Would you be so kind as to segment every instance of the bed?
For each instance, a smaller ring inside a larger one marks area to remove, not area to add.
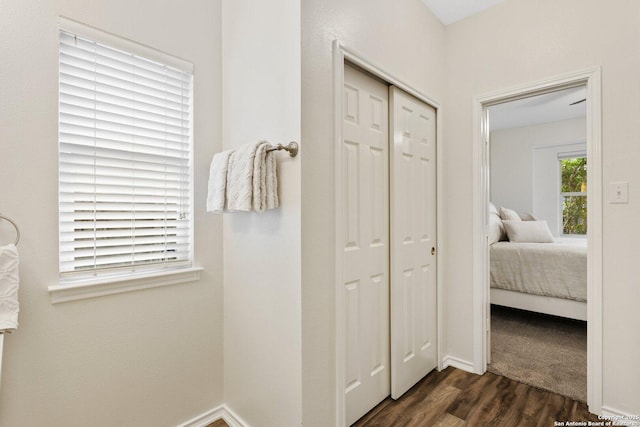
[[[553,243],[522,243],[507,241],[498,241],[490,245],[490,301],[494,304],[581,320],[587,320],[587,248],[586,239],[576,238],[556,238]]]

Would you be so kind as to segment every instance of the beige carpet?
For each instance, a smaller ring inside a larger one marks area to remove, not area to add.
[[[530,385],[555,392],[585,402],[586,397],[587,338],[585,322],[561,318],[491,305],[491,363],[488,368],[489,371]]]

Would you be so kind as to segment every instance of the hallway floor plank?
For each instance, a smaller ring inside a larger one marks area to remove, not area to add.
[[[589,413],[586,404],[555,393],[529,386],[513,380],[488,372],[481,376],[450,367],[440,372],[432,372],[396,401],[387,398],[354,424],[355,427],[430,427],[434,426],[453,427],[463,426],[528,427],[554,427],[554,422],[581,421],[599,421],[596,415]]]

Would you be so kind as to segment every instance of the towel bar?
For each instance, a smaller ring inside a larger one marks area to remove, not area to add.
[[[284,150],[288,152],[289,152],[290,157],[296,157],[298,153],[299,149],[299,147],[297,143],[293,141],[287,145],[277,144],[277,145],[267,149],[267,152]]]
[[[10,219],[4,216],[0,215],[0,220],[4,220],[8,222],[15,228],[16,234],[16,238],[14,244],[16,246],[18,245],[20,238],[20,232],[18,227],[16,223]]]

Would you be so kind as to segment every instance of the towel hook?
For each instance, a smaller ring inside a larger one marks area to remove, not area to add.
[[[16,232],[16,238],[14,244],[15,245],[17,246],[20,240],[20,232],[18,227],[16,223],[12,220],[4,216],[0,215],[0,219],[4,220],[10,223],[14,228]]]
[[[298,144],[294,141],[293,141],[286,145],[280,144],[280,143],[266,150],[267,152],[284,150],[288,152],[289,152],[290,157],[296,157],[298,153],[299,149],[299,148]]]

